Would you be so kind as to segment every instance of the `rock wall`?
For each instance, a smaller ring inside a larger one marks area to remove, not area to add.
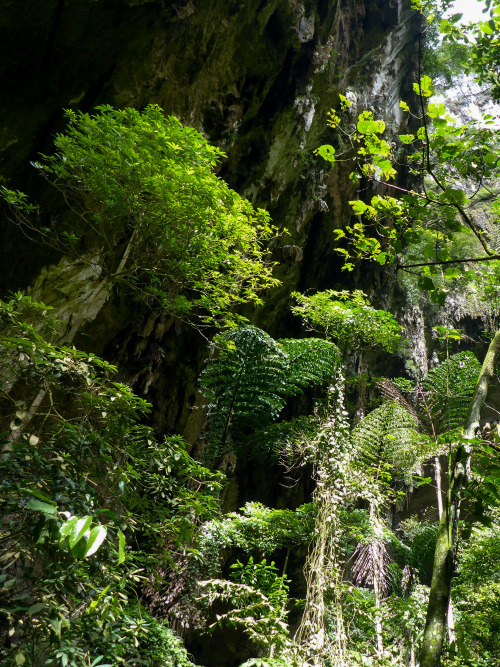
[[[311,151],[325,141],[337,141],[325,126],[327,110],[336,105],[341,91],[353,101],[353,113],[369,107],[397,126],[402,124],[398,102],[401,97],[412,103],[411,83],[414,79],[421,17],[409,10],[409,0],[181,0],[176,2],[128,0],[50,0],[37,4],[26,0],[8,3],[0,18],[2,89],[10,94],[0,111],[0,134],[3,147],[0,174],[2,184],[28,191],[43,205],[52,202],[53,194],[27,164],[40,152],[50,152],[52,134],[63,129],[62,108],[67,107],[87,111],[102,103],[141,108],[152,102],[199,129],[228,154],[219,172],[233,188],[270,212],[276,225],[287,230],[272,250],[283,286],[267,296],[265,308],[249,316],[272,335],[290,335],[296,325],[288,314],[290,290],[358,285],[388,301],[392,287],[382,272],[347,276],[333,250],[332,230],[350,219],[349,201],[356,193],[347,178],[348,166],[329,170]],[[185,431],[194,439],[201,420],[189,408],[196,402],[195,383],[204,355],[204,341],[193,332],[184,332],[171,317],[157,318],[118,294],[75,342],[119,363],[120,376],[155,404],[155,424],[160,431]],[[88,295],[92,278],[83,266],[70,267],[51,251],[29,242],[4,217],[1,228],[3,276],[2,292],[35,284],[35,296],[52,303],[58,294],[60,316],[70,318],[74,303]]]

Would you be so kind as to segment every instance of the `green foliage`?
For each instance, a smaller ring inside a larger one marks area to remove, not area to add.
[[[425,440],[418,432],[418,423],[415,417],[397,401],[389,401],[372,411],[357,424],[352,433],[352,441],[357,456],[363,458],[369,465],[377,470],[377,478],[381,481],[391,481],[391,471],[398,471],[400,475],[406,471],[410,471],[422,455]]]
[[[439,89],[447,89],[452,87],[455,81],[463,72],[470,60],[470,48],[464,44],[460,44],[455,41],[442,41],[425,50],[423,66],[426,73],[430,78],[436,81],[436,87]]]
[[[431,301],[442,306],[449,288],[449,281],[469,278],[473,270],[467,260],[486,262],[499,260],[496,250],[496,224],[488,231],[475,219],[473,206],[489,199],[487,194],[499,170],[499,146],[491,115],[486,114],[482,120],[461,124],[452,118],[443,104],[432,100],[433,88],[431,78],[425,74],[413,87],[420,99],[420,109],[418,114],[404,101],[399,105],[419,128],[412,133],[399,136],[402,146],[394,148],[380,136],[386,127],[383,123],[374,119],[371,112],[361,112],[355,126],[347,128],[333,111],[327,123],[339,133],[354,157],[351,179],[356,184],[362,179],[374,184],[383,183],[389,194],[382,196],[369,194],[370,199],[350,201],[357,220],[344,228],[335,230],[336,240],[346,239],[336,250],[344,256],[344,268],[352,270],[357,259],[370,259],[382,264],[393,263],[402,268],[419,268],[419,288],[430,293]],[[457,232],[476,242],[472,256],[468,258],[462,247],[457,254],[453,246]],[[414,176],[415,190],[410,190],[393,183],[401,166]],[[449,263],[444,273],[440,270],[443,263]]]
[[[490,13],[489,19],[478,23],[472,30],[474,37],[474,43],[471,48],[472,56],[472,60],[469,64],[468,70],[474,72],[479,83],[487,83],[491,86],[490,90],[492,98],[497,101],[500,97],[500,83],[499,74],[500,52],[498,41],[498,33],[500,29],[500,4],[495,0],[486,3]]]
[[[324,385],[333,375],[339,361],[338,348],[332,343],[317,339],[290,340],[276,341],[263,331],[253,326],[248,326],[229,332],[219,339],[222,344],[218,354],[210,360],[200,379],[201,386],[211,398],[209,430],[210,456],[216,458],[230,448],[234,448],[241,454],[258,458],[267,456],[270,445],[258,437],[258,432],[279,417],[289,397],[297,395],[310,386]]]
[[[452,433],[461,430],[464,426],[481,367],[475,356],[469,352],[462,352],[452,356],[437,366],[431,369],[422,382],[422,387],[425,393],[421,397],[421,404],[429,426],[429,431],[436,435],[445,434],[448,442]]]
[[[384,632],[386,642],[391,643],[395,652],[410,662],[412,653],[417,656],[420,651],[422,634],[425,624],[426,610],[429,594],[428,587],[421,584],[412,585],[411,594],[404,596],[391,596],[387,604],[388,613],[385,618],[385,625]],[[404,646],[401,652],[401,645]]]
[[[299,305],[292,307],[292,312],[303,317],[311,328],[322,331],[328,337],[336,339],[342,350],[363,349],[374,347],[381,347],[389,351],[395,352],[400,340],[401,328],[397,323],[393,315],[385,311],[374,309],[369,303],[365,294],[357,289],[354,292],[327,290],[308,297],[295,292],[293,295]]]
[[[417,572],[421,584],[430,583],[432,572],[437,533],[438,528],[436,523],[420,523],[413,517],[401,523],[400,530],[402,544],[407,547],[404,552],[404,556],[405,562],[413,571]]]
[[[216,519],[204,524],[202,529],[203,537],[201,551],[210,550],[214,544],[218,550],[225,548],[237,548],[249,553],[264,555],[269,555],[279,549],[288,549],[301,544],[306,545],[310,542],[314,526],[315,510],[313,505],[302,505],[296,511],[271,509],[257,502],[249,502],[241,509],[240,513],[234,512],[225,515],[223,519]]]
[[[490,86],[490,93],[493,100],[498,100],[500,96],[499,68],[500,54],[498,35],[500,28],[500,3],[496,0],[485,0],[484,5],[485,20],[465,26],[458,25],[452,20],[445,20],[441,22],[440,27],[444,43],[449,46],[456,44],[463,48],[468,46],[469,58],[462,60],[465,73],[474,75],[475,80],[480,84],[486,84]]]
[[[0,300],[0,390],[7,393],[18,379],[23,379],[32,386],[37,388],[50,386],[69,392],[71,383],[91,387],[97,382],[101,372],[110,375],[117,371],[112,365],[90,353],[86,353],[69,347],[53,345],[50,340],[58,329],[58,322],[49,316],[51,308],[42,303],[33,301],[30,297],[16,293],[8,302]],[[15,404],[18,413],[24,413],[26,409],[26,400],[19,399]],[[17,414],[15,419],[22,420],[24,415]],[[140,399],[137,398],[136,408],[140,409]]]
[[[500,632],[500,534],[498,528],[498,516],[495,516],[491,528],[474,527],[470,538],[462,543],[460,548],[458,573],[454,583],[452,594],[456,603],[458,647],[458,658],[444,663],[448,665],[490,665],[494,667],[499,666],[500,646],[499,640]]]
[[[246,565],[238,561],[233,567],[232,581],[218,579],[200,582],[203,592],[201,599],[207,604],[211,605],[217,600],[231,603],[231,609],[227,613],[217,614],[217,621],[211,627],[219,625],[228,625],[242,628],[258,649],[269,657],[279,658],[290,651],[292,644],[288,637],[287,615],[288,587],[285,575],[278,576],[274,562],[269,563],[264,559],[260,562],[255,562],[252,556]],[[297,664],[293,661],[289,664]]]
[[[484,435],[489,439],[475,443],[475,449],[471,464],[471,469],[474,475],[467,489],[467,495],[475,500],[475,511],[480,521],[487,525],[491,525],[491,519],[484,509],[500,507],[500,459],[496,447],[491,445],[497,445],[500,440],[499,425],[489,433]]]
[[[151,655],[150,665],[162,665],[167,659],[183,667],[190,665],[184,650],[163,623],[151,618],[146,609],[137,602],[138,594],[145,580],[156,571],[159,559],[152,554],[145,558],[136,550],[139,542],[145,547],[163,540],[162,559],[173,562],[195,556],[195,546],[200,523],[218,513],[222,474],[209,472],[189,457],[181,438],[172,436],[159,443],[151,429],[140,423],[151,407],[132,393],[127,386],[112,381],[113,367],[93,355],[50,344],[41,333],[52,328],[43,305],[19,296],[7,303],[1,302],[2,330],[0,349],[4,378],[9,375],[10,396],[2,396],[2,417],[10,427],[2,433],[0,491],[1,630],[9,640],[5,666],[18,656],[17,661],[42,659],[53,665],[83,667],[100,655],[103,663],[141,664],[144,651]],[[23,430],[18,427],[26,413],[22,406],[33,392],[42,398],[39,411]],[[37,328],[24,321],[25,315],[38,314]]]
[[[184,126],[174,117],[165,117],[159,106],[151,105],[141,112],[131,108],[118,110],[106,105],[98,107],[95,115],[67,111],[68,126],[65,133],[55,137],[56,154],[43,157],[35,166],[60,191],[77,215],[72,228],[41,228],[32,221],[24,194],[2,188],[4,197],[14,211],[18,223],[30,234],[40,233],[43,240],[74,256],[83,254],[78,239],[84,237],[93,249],[96,271],[111,284],[122,283],[137,296],[150,298],[162,308],[180,317],[206,325],[228,325],[242,319],[232,313],[232,307],[242,303],[260,303],[259,292],[277,283],[271,276],[271,267],[264,262],[264,244],[274,233],[267,211],[253,209],[252,205],[229,188],[214,172],[223,154],[194,129]]]

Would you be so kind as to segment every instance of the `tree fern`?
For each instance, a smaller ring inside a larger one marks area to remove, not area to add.
[[[420,456],[423,445],[425,441],[422,435],[418,433],[418,422],[415,416],[411,413],[397,401],[389,401],[378,407],[361,420],[353,430],[352,439],[357,456],[370,464],[388,463],[395,469],[402,472],[411,469]]]
[[[406,399],[397,383],[403,381],[408,384],[408,387],[404,387],[404,391],[413,391],[413,384],[411,381],[400,378],[396,378],[392,380],[387,378],[381,378],[377,383],[378,388],[384,401],[396,401],[419,422],[419,416],[417,411],[413,405]]]
[[[230,447],[248,453],[251,435],[263,430],[268,425],[277,420],[288,398],[299,394],[307,387],[324,384],[331,378],[338,364],[339,356],[337,347],[331,342],[314,339],[276,341],[263,331],[253,326],[247,326],[231,331],[223,336],[225,344],[218,355],[211,360],[200,378],[201,385],[211,400],[208,433],[210,456],[214,460]],[[262,437],[255,437],[257,448],[262,454]]]
[[[300,394],[307,387],[321,385],[331,380],[333,373],[339,362],[339,352],[337,346],[325,340],[314,338],[305,339],[283,339],[278,341],[279,346],[288,354],[287,387],[288,395]]]
[[[222,348],[218,356],[211,360],[200,378],[201,384],[212,400],[209,409],[209,434],[211,455],[215,457],[223,452],[229,439],[241,439],[247,432],[275,419],[283,408],[287,361],[286,354],[270,336],[263,331],[253,326],[247,326],[230,332],[223,337],[227,345]]]
[[[429,371],[422,384],[423,392],[421,402],[429,424],[429,428],[436,436],[446,433],[450,434],[454,431],[463,428],[469,410],[470,402],[482,367],[472,352],[462,352],[454,355]]]

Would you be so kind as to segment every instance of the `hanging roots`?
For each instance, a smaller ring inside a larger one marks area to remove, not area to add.
[[[327,415],[313,443],[315,457],[317,486],[315,500],[318,507],[315,529],[315,539],[305,567],[307,589],[304,613],[295,637],[305,660],[304,665],[320,666],[327,657],[333,667],[345,667],[346,645],[346,634],[341,605],[343,564],[340,558],[340,509],[349,496],[349,430],[343,398],[343,378],[338,371],[336,386],[330,388]],[[327,591],[335,610],[336,632],[334,640],[327,638],[325,631],[325,595]]]

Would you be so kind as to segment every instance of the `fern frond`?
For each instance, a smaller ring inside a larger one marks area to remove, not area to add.
[[[391,401],[383,404],[371,412],[358,423],[352,433],[352,439],[355,449],[355,455],[361,458],[365,458],[370,464],[389,463],[397,470],[404,471],[410,470],[420,457],[422,448],[426,441],[418,431],[418,423],[416,418],[397,401]]]
[[[211,455],[218,455],[223,452],[228,439],[241,439],[251,430],[275,419],[283,408],[285,402],[283,389],[286,383],[287,355],[270,336],[252,325],[231,331],[224,336],[226,342],[231,344],[222,349],[218,357],[212,360],[200,376],[200,382],[202,387],[212,400],[209,416],[211,448],[217,450]]]
[[[279,429],[264,443],[265,429],[279,417],[288,397],[295,396],[308,387],[326,384],[334,375],[339,363],[340,355],[336,346],[330,342],[314,339],[276,341],[263,331],[253,326],[247,326],[232,331],[224,335],[225,344],[217,357],[210,361],[200,377],[201,386],[211,401],[209,416],[209,439],[212,459],[218,458],[229,446],[242,454],[260,457],[267,455],[269,449],[279,438]]]
[[[382,378],[376,383],[384,400],[387,401],[396,401],[419,422],[419,417],[415,408],[404,396],[394,382],[387,378]]]
[[[474,392],[481,368],[481,364],[471,352],[462,352],[452,356],[448,359],[429,371],[422,384],[423,392],[421,402],[431,427],[436,435],[455,431],[463,427],[469,410],[470,402]]]
[[[283,339],[276,341],[288,356],[287,383],[287,391],[289,396],[300,394],[307,387],[321,385],[331,381],[341,362],[340,352],[337,346],[331,342],[316,338],[308,338],[304,339]]]
[[[362,542],[358,544],[352,558],[354,562],[351,570],[354,582],[359,585],[366,586],[373,586],[375,576],[379,577],[380,593],[385,594],[390,590],[391,584],[389,565],[392,562],[385,542],[381,540],[373,540],[369,542]]]

